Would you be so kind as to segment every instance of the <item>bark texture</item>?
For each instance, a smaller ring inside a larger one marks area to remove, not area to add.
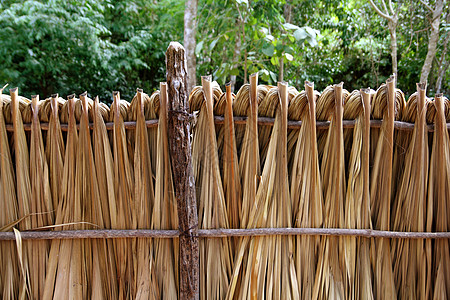
[[[392,62],[392,70],[396,80],[397,78],[397,50],[398,48],[397,43],[396,30],[398,23],[398,14],[393,8],[391,0],[382,0],[381,2],[383,6],[381,10],[376,4],[375,4],[373,0],[368,0],[376,12],[380,16],[388,21],[388,26],[390,34],[390,42]],[[385,5],[387,1],[388,5]]]
[[[194,178],[191,159],[190,128],[188,109],[188,97],[186,63],[185,50],[182,45],[177,42],[171,42],[166,53],[166,64],[169,106],[168,110],[169,150],[172,164],[174,186],[177,203],[180,233],[179,244],[180,253],[179,280],[179,293],[180,299],[199,299],[199,283],[198,279],[199,271],[199,253],[197,232],[198,230],[198,220]]]
[[[192,89],[196,84],[196,57],[195,53],[196,43],[196,31],[197,23],[196,25],[197,7],[197,0],[186,0],[185,3],[184,26],[184,46],[186,47],[187,65],[187,90],[189,94]]]
[[[427,82],[430,71],[431,71],[433,60],[435,57],[437,49],[437,45],[439,38],[439,33],[440,17],[442,13],[443,9],[443,0],[437,0],[434,10],[432,12],[431,28],[429,38],[427,55],[424,62],[421,72],[420,82]]]

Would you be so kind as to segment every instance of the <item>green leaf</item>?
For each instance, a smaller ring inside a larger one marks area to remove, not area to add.
[[[286,24],[283,24],[283,26],[285,29],[286,30],[295,30],[300,28],[296,25],[288,23],[284,23]]]
[[[266,40],[271,42],[272,40],[273,42],[274,38],[272,35],[269,34],[265,36],[265,38]]]
[[[239,69],[237,68],[235,68],[230,71],[230,75],[233,75],[238,76],[239,74]]]
[[[273,82],[277,82],[277,74],[271,71],[270,72],[270,76]]]
[[[265,81],[269,81],[269,71],[265,69],[263,69],[258,72],[261,77],[262,80]]]
[[[204,41],[200,41],[202,42],[197,43],[195,50],[195,53],[197,57],[200,53],[203,47]]]
[[[215,39],[211,42],[209,46],[209,50],[212,51],[216,45],[220,38],[221,37],[219,37]]]
[[[271,44],[266,44],[264,48],[262,48],[262,53],[268,56],[272,57],[274,53],[275,47]]]
[[[308,35],[305,29],[304,28],[300,28],[294,32],[293,35],[297,42],[298,41],[304,40],[306,39]]]
[[[276,56],[272,56],[272,58],[270,60],[273,66],[274,64],[275,66],[278,65],[279,61],[278,57]]]
[[[288,61],[292,61],[293,60],[293,56],[291,54],[287,53],[284,54],[284,55]]]
[[[310,27],[306,26],[304,28],[308,35],[310,35],[312,37],[316,38],[317,34],[318,36],[318,31],[315,30]]]

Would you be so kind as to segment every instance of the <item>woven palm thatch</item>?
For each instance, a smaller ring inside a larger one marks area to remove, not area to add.
[[[259,85],[257,74],[252,74],[249,85],[243,85],[235,96],[227,85],[225,94],[217,84],[204,77],[202,86],[194,88],[189,99],[192,116],[192,156],[197,194],[199,229],[237,228],[334,228],[437,232],[448,232],[450,225],[450,180],[448,123],[450,119],[450,102],[440,94],[433,100],[426,97],[424,84],[407,101],[392,77],[375,91],[367,89],[347,93],[341,85],[329,86],[321,94],[307,81],[303,92],[282,83],[277,86]],[[178,214],[169,149],[167,85],[161,83],[160,90],[148,96],[140,89],[129,103],[115,91],[111,108],[86,94],[66,100],[56,95],[41,101],[35,95],[30,101],[13,88],[8,95],[0,95],[0,231],[14,231],[16,242],[0,241],[0,298],[8,299],[176,299],[180,289],[178,274],[178,239],[119,238],[115,239],[69,239],[46,241],[22,241],[21,231],[33,229],[57,231],[72,229],[178,229]],[[294,236],[272,236],[200,238],[200,295],[202,299],[396,299],[444,299],[450,296],[450,264],[448,240],[372,238],[298,235]]]

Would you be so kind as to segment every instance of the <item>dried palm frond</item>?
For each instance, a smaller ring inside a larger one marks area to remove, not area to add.
[[[405,159],[406,150],[410,142],[412,131],[394,131],[394,155],[392,169],[392,176],[391,193],[396,190],[401,183],[400,183],[403,171],[403,166]],[[395,87],[395,101],[394,106],[395,120],[400,120],[408,122],[412,122],[412,115],[406,115],[406,103],[404,93],[399,89]],[[371,113],[374,119],[383,119],[383,114],[386,108],[386,103],[383,101],[379,101],[372,106],[372,111]],[[371,156],[374,160],[376,149],[380,133],[382,128],[371,128]],[[386,92],[385,84],[382,84],[378,90],[378,97],[387,97],[384,95]],[[395,202],[397,198],[393,197],[393,201]],[[392,207],[396,206],[394,202],[391,206]],[[391,218],[391,227],[393,221]]]
[[[3,110],[5,121],[5,123],[9,124],[13,124],[12,106],[12,102],[11,100],[12,96],[4,95],[3,96],[4,105]],[[32,102],[28,99],[24,97],[18,95],[17,94],[16,99],[18,102],[18,110],[21,116],[23,110]],[[10,92],[11,94],[11,90],[15,90],[10,88]]]
[[[231,228],[240,228],[240,220],[242,196],[240,175],[239,168],[239,164],[237,155],[235,134],[234,125],[232,101],[233,103],[233,97],[231,93],[231,85],[226,85],[226,98],[224,123],[224,127],[223,167],[224,191],[228,214],[228,218]]]
[[[11,99],[2,95],[3,89],[0,89],[0,178],[0,208],[0,227],[6,226],[18,219],[18,211],[15,184],[14,172],[6,128],[3,107],[5,102]],[[7,300],[17,299],[19,295],[19,273],[17,252],[13,241],[0,241],[0,248],[0,298]]]
[[[98,181],[93,151],[91,145],[91,139],[89,127],[89,109],[88,102],[93,103],[92,99],[88,99],[86,93],[80,95],[82,111],[80,118],[80,125],[78,141],[78,150],[76,154],[76,170],[75,181],[76,187],[75,202],[81,205],[82,209],[82,221],[88,222],[96,225],[100,228],[105,228],[105,218],[109,216],[108,199],[100,199],[99,187],[103,182]],[[104,297],[111,298],[114,293],[111,289],[111,284],[107,281],[114,276],[112,271],[106,266],[112,258],[108,250],[105,239],[100,239],[90,240],[88,239],[82,242],[81,248],[83,253],[81,258],[86,269],[82,270],[83,286],[83,296],[96,299],[100,299]],[[99,140],[95,141],[100,144]],[[75,247],[79,246],[75,243]]]
[[[267,157],[256,196],[255,213],[250,218],[250,223],[255,227],[292,227],[292,204],[289,194],[287,160],[287,121],[289,96],[293,97],[295,93],[284,83],[279,83],[278,88],[271,90],[277,92],[275,100],[277,104],[275,120],[267,153]],[[250,290],[252,295],[256,294],[259,298],[276,299],[299,299],[299,293],[294,260],[292,256],[294,238],[287,236],[267,236],[269,237],[256,238],[250,242],[249,258],[252,262],[252,275],[250,283]],[[270,91],[265,97],[272,97]]]
[[[267,92],[266,97],[259,103],[258,108],[258,116],[265,117],[269,117],[273,118],[275,116],[278,103],[278,93],[276,89],[272,89]],[[258,133],[259,148],[260,150],[261,166],[263,166],[265,161],[271,136],[272,126],[259,126]],[[288,104],[299,92],[293,87],[288,87]]]
[[[156,91],[150,96],[142,92],[143,111],[144,115],[144,120],[157,119],[156,108],[159,104],[157,100],[159,100],[159,91]],[[156,161],[157,147],[156,143],[157,139],[157,127],[146,128],[148,135],[148,145],[150,153],[150,157],[152,170],[152,174],[155,174],[156,170]],[[127,118],[131,121],[136,121],[138,114],[138,104],[137,93],[133,98],[128,109],[128,114]],[[131,146],[131,150],[135,144],[135,134],[134,130],[128,130],[128,139]],[[133,161],[133,157],[130,157],[130,160]]]
[[[328,107],[324,107],[326,104],[325,100],[320,102],[317,102],[316,113],[316,117],[317,121],[330,121],[330,117],[332,116],[332,112],[329,110],[333,108]],[[320,129],[317,134],[318,142],[317,140],[318,145],[319,161],[323,160],[322,159],[323,154],[328,135],[328,131],[325,129]],[[325,88],[325,90],[320,94],[322,95],[325,93],[330,93],[330,89],[334,88],[332,87],[334,86],[329,86]],[[342,94],[343,92],[343,98],[344,98],[348,97],[349,93],[346,89],[343,89]]]
[[[100,111],[100,106],[98,97],[94,99],[93,112],[93,134],[92,139],[94,160],[96,177],[97,177],[98,193],[101,211],[98,214],[102,217],[104,229],[118,228],[117,219],[117,212],[116,201],[114,191],[114,164],[107,131],[103,117]],[[105,287],[107,298],[113,299],[118,297],[118,290],[116,276],[116,265],[114,251],[114,242],[111,240],[97,240],[100,248],[105,250],[98,255],[107,260],[104,262],[105,274]],[[108,114],[109,116],[109,107]]]
[[[57,96],[59,95],[54,95],[50,101],[50,105],[44,106],[43,109],[49,110],[49,129],[47,133],[46,154],[49,166],[49,173],[51,193],[51,197],[53,201],[54,215],[54,224],[60,224],[64,222],[64,214],[65,208],[62,201],[62,187],[61,180],[63,177],[64,156],[65,150],[59,119],[59,108],[61,108],[63,103],[62,99]],[[47,267],[45,282],[44,293],[41,299],[52,299],[56,273],[58,262],[58,257],[60,249],[60,240],[52,240]],[[41,115],[47,115],[47,112]]]
[[[31,214],[31,190],[29,160],[29,153],[19,105],[20,101],[18,95],[18,88],[10,89],[11,98],[10,107],[14,132],[13,134],[16,172],[16,186],[19,218]],[[26,273],[22,273],[19,295],[20,298],[28,296],[34,295],[34,290],[39,288],[33,285],[36,283],[29,280],[39,276],[38,264],[34,262],[34,258],[33,243],[26,243],[23,246],[23,252],[18,254],[22,259],[22,270]],[[31,219],[26,217],[19,225],[19,231],[28,230],[32,228]]]
[[[233,112],[235,116],[243,116],[247,117],[251,113],[249,112],[250,106],[250,90],[251,88],[249,84],[244,84],[239,90],[233,102]],[[241,156],[242,149],[244,141],[246,141],[246,138],[244,138],[247,126],[238,124],[235,126],[236,142],[236,146],[239,156]],[[260,85],[255,88],[256,96],[256,109],[259,104],[265,97],[267,93],[271,87],[263,85]]]
[[[331,122],[328,132],[324,149],[321,167],[321,173],[324,190],[324,219],[323,223],[324,227],[333,228],[344,228],[345,186],[344,151],[343,130],[342,119],[343,121],[343,107],[346,100],[346,94],[343,90],[343,83],[328,88],[322,93],[317,102],[317,114],[326,119],[330,118]],[[318,263],[313,292],[313,299],[326,299],[330,298],[343,299],[347,297],[345,269],[345,263],[343,243],[343,239],[336,237],[328,237],[324,236],[321,240]]]
[[[446,124],[446,118],[449,114],[448,111],[449,101],[441,94],[435,96],[433,103],[428,112],[434,107],[434,118],[435,130],[433,140],[430,163],[428,191],[428,205],[432,206],[435,223],[435,231],[440,232],[445,232],[450,230],[450,210],[448,202],[450,198],[450,145],[449,136]],[[434,280],[434,287],[433,299],[446,299],[450,297],[450,268],[449,245],[447,240],[436,240],[433,258],[433,266],[432,278],[427,281]],[[427,219],[427,231],[430,225]]]
[[[31,217],[31,222],[32,228],[36,228],[46,226],[53,225],[54,221],[53,217],[54,213],[49,180],[49,171],[46,159],[41,129],[38,117],[39,104],[38,96],[33,96],[31,105],[32,111],[32,120],[30,147],[30,171],[31,193],[31,209],[34,213]],[[32,274],[31,280],[33,288],[33,299],[41,299],[43,295],[45,285],[46,269],[50,243],[47,241],[37,241],[33,243],[34,253],[33,253],[36,266],[36,273]]]
[[[227,211],[220,173],[213,113],[213,91],[211,81],[202,76],[203,92],[202,99],[204,94],[204,100],[201,106],[192,145],[193,165],[195,182],[199,189],[197,193],[197,197],[199,220],[199,227],[203,229],[222,228],[229,228],[229,224],[227,216]],[[229,238],[219,238],[215,239],[200,240],[199,246],[200,264],[200,297],[203,299],[223,299],[227,292],[231,270],[231,265],[232,259]],[[198,99],[190,99],[193,101],[198,101]]]
[[[386,85],[382,85],[377,91],[373,100],[372,111],[373,118],[383,118],[375,153],[374,165],[372,170],[370,196],[370,205],[372,213],[372,221],[375,229],[382,230],[390,230],[390,222],[391,190],[394,126],[394,122],[397,103],[402,101],[396,96],[395,83],[395,77],[392,76],[387,80]],[[397,298],[392,267],[392,259],[389,244],[389,240],[381,238],[372,241],[371,257],[374,273],[374,296],[378,299],[395,299]]]
[[[123,119],[126,115],[126,110],[129,106],[129,102],[120,99],[120,92],[113,92],[114,99],[111,110],[114,124],[112,144],[114,159],[114,191],[117,213],[116,219],[117,229],[125,229],[136,228],[135,221],[133,198],[134,186],[134,175],[128,152],[128,145]],[[134,287],[135,278],[133,258],[132,247],[133,242],[128,239],[117,239],[115,248],[117,272],[118,291],[119,299],[131,298],[136,293]]]
[[[290,101],[288,111],[288,120],[293,121],[301,121],[306,108],[308,104],[306,93],[306,91],[302,91]],[[295,151],[298,139],[298,135],[300,134],[300,129],[294,129],[288,128],[288,161],[289,175],[293,174],[292,173],[293,162],[295,158]],[[315,100],[321,95],[318,91],[314,90],[313,93]],[[291,183],[291,176],[290,181]]]
[[[83,114],[83,107],[81,101],[75,101],[74,106],[74,112],[75,120],[79,123]],[[60,119],[61,123],[68,123],[69,120],[68,105],[64,105],[61,107],[60,114]],[[108,121],[109,119],[109,109],[107,105],[103,103],[99,103],[99,107],[98,109],[104,120]],[[94,102],[91,98],[87,98],[88,114],[88,118],[89,122],[93,122],[94,118],[93,109]]]
[[[135,217],[134,225],[138,229],[149,229],[151,226],[151,215],[154,203],[154,190],[152,176],[152,171],[149,147],[147,128],[145,123],[143,95],[142,90],[138,90],[136,100],[137,98],[136,111],[131,111],[136,117],[134,164],[134,177],[135,181],[134,188],[134,202],[133,213]],[[155,277],[154,261],[152,240],[148,239],[138,238],[136,245],[137,259],[135,268],[136,280],[136,299],[159,299],[159,291],[157,281]]]
[[[255,204],[258,184],[258,180],[260,172],[258,132],[257,116],[259,99],[262,94],[266,95],[266,90],[258,91],[258,78],[257,73],[250,75],[250,85],[242,87],[239,91],[234,103],[241,105],[246,101],[249,109],[245,109],[248,117],[245,127],[245,132],[244,139],[242,143],[242,150],[239,165],[242,187],[246,187],[242,191],[242,201],[240,214],[239,218],[240,222],[240,228],[248,228],[250,214]],[[241,239],[236,244],[234,265],[233,266],[233,273],[230,282],[230,287],[227,293],[227,299],[239,299],[248,295],[248,284],[245,283],[249,281],[251,271],[247,271],[251,266],[248,261],[247,245],[250,239],[246,237]],[[246,279],[242,276],[246,274]]]
[[[425,231],[427,208],[426,198],[428,174],[428,142],[426,122],[426,109],[428,100],[425,95],[425,84],[418,84],[418,92],[414,94],[409,98],[406,108],[406,115],[415,114],[415,125],[406,154],[403,174],[401,184],[397,190],[397,198],[395,202],[396,206],[393,209],[393,230],[400,231]],[[427,262],[425,249],[423,240],[415,240],[401,239],[393,243],[394,274],[399,297],[403,299],[407,298],[412,299],[418,298],[423,299],[428,299],[430,286],[427,286],[427,278],[431,278],[431,267],[429,273],[427,270]]]
[[[167,83],[160,83],[160,93],[156,94],[160,104],[157,143],[156,178],[155,193],[155,202],[152,215],[152,229],[178,229],[178,224],[177,202],[175,198],[171,166],[168,147],[168,123],[167,108],[168,104],[167,87]],[[157,239],[155,242],[155,268],[162,299],[176,299],[178,287],[178,239]]]
[[[203,104],[202,95],[204,95],[203,87],[201,86],[195,86],[191,92],[189,96],[189,110],[192,114],[192,112],[201,110],[201,108]],[[223,93],[219,85],[216,81],[215,81],[211,83],[211,86],[213,94],[213,101],[214,99],[213,107],[217,104],[220,98]]]
[[[43,299],[82,299],[85,286],[85,278],[83,278],[84,262],[82,244],[81,240],[66,240],[58,241],[54,240],[52,244],[50,253]],[[81,204],[75,194],[76,190],[76,169],[77,167],[76,156],[78,145],[78,136],[74,111],[75,105],[75,97],[71,94],[63,107],[68,114],[68,127],[66,149],[61,186],[61,199],[58,203],[56,215],[56,225],[63,223],[75,223],[83,221],[83,212]],[[81,225],[70,225],[68,229],[82,229]],[[56,139],[50,142],[57,143]],[[52,107],[55,111],[56,106]]]
[[[192,111],[195,117],[194,124],[192,132],[194,136],[198,127],[199,110],[201,110],[201,104],[205,98],[203,88],[200,86],[195,86],[189,96],[189,103],[193,105],[196,109],[195,111],[190,106],[190,111]],[[216,82],[212,82],[213,96],[213,103],[217,103],[223,94],[220,88]],[[200,160],[204,159],[205,153],[209,153],[205,151],[198,151],[194,157],[193,155],[193,160]],[[197,164],[193,164],[194,170],[195,174],[195,166],[201,167],[199,163],[195,163]],[[196,182],[196,187],[200,187],[200,184]],[[221,140],[219,133],[219,141]],[[216,143],[219,143],[217,140]],[[220,157],[219,160],[220,163]]]
[[[157,139],[158,133],[158,128],[154,126],[154,127],[147,128],[148,134],[149,149],[150,153],[151,162],[152,170],[152,174],[156,174],[157,155],[158,151],[157,152],[158,137]],[[159,101],[160,95],[159,91],[154,91],[144,107],[145,120],[158,119]]]
[[[50,121],[51,116],[52,112],[52,99],[55,99],[59,109],[61,109],[65,101],[64,99],[58,96],[58,94],[55,94],[51,96],[53,97],[45,98],[47,99],[41,101],[41,103],[39,107],[39,118],[40,122],[47,123],[51,122]]]
[[[372,229],[370,214],[370,198],[369,191],[370,187],[369,176],[370,129],[370,114],[371,98],[373,94],[369,88],[361,91],[353,91],[348,97],[344,109],[344,119],[355,119],[356,123],[353,132],[347,132],[352,135],[351,153],[349,159],[349,175],[347,189],[345,208],[345,228]],[[370,240],[364,238],[344,237],[346,274],[348,282],[348,299],[373,299],[370,258]]]
[[[269,299],[298,299],[299,295],[294,262],[292,255],[293,251],[293,238],[284,236],[267,236],[263,237],[256,237],[251,240],[244,238],[241,242],[234,266],[233,283],[238,277],[244,253],[248,250],[248,264],[242,271],[242,280],[240,288],[240,299],[252,298]],[[291,227],[292,209],[289,194],[287,166],[287,121],[288,99],[288,88],[286,84],[280,83],[276,90],[279,95],[276,99],[280,104],[277,108],[274,126],[268,149],[267,158],[256,197],[256,201],[249,218],[248,228],[263,227]],[[230,292],[227,298],[235,296]]]
[[[316,101],[319,95],[314,92],[314,85],[310,82],[305,82],[306,92],[302,92],[295,97],[290,103],[289,110],[296,114],[302,121],[302,125],[297,134],[295,146],[295,150],[292,154],[293,158],[290,190],[293,209],[293,224],[295,227],[318,228],[322,227],[323,217],[323,205],[322,188],[319,168],[316,133],[316,124],[315,113]],[[315,274],[315,269],[318,259],[318,249],[320,241],[320,237],[302,236],[297,236],[295,258],[296,271],[299,294],[301,299],[311,299],[313,289]]]

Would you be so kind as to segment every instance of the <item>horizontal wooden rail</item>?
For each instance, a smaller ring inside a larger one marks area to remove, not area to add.
[[[450,239],[450,232],[408,232],[386,231],[366,229],[317,228],[256,228],[254,229],[198,229],[198,236],[204,238],[240,237],[247,236],[289,235],[339,236],[349,236],[370,238],[421,239]],[[176,238],[180,236],[179,230],[147,230],[143,229],[137,230],[106,230],[78,230],[56,231],[25,231],[21,232],[21,238],[25,240],[42,240],[65,239],[82,239],[105,238],[109,239],[122,238]],[[15,236],[13,232],[0,232],[0,240],[15,240]]]
[[[136,122],[134,121],[128,121],[123,123],[125,124],[124,125],[125,129],[135,129],[136,127]],[[158,119],[153,119],[151,120],[147,120],[146,123],[147,127],[154,127],[158,125]],[[107,131],[108,130],[113,130],[114,126],[114,122],[107,122],[108,123],[105,123]],[[41,130],[48,130],[49,128],[49,123],[40,123]],[[29,123],[24,123],[24,130],[27,131],[31,131],[31,124]],[[67,131],[68,129],[68,124],[62,123],[60,124],[62,132],[63,131]],[[11,124],[6,124],[6,130],[9,131],[13,131],[13,125]],[[93,123],[90,123],[89,126],[90,129],[93,129]],[[79,129],[79,124],[77,124],[77,129]]]
[[[394,126],[396,130],[412,131],[414,128],[414,123],[410,123],[401,121],[395,121]],[[273,126],[275,118],[266,117],[258,117],[258,124],[262,126]],[[301,127],[302,121],[288,121],[288,129],[297,129]],[[330,121],[317,121],[316,124],[317,129],[327,129],[330,125]],[[246,124],[247,117],[234,116],[234,124]],[[355,124],[355,120],[343,120],[343,128],[353,128]],[[158,126],[158,119],[146,120],[146,124],[148,128]],[[136,129],[136,121],[124,122],[125,129]],[[371,128],[380,128],[383,120],[371,120]],[[220,116],[215,116],[215,124],[224,124],[224,117]],[[41,123],[41,130],[49,130],[49,123]],[[109,121],[106,125],[107,130],[112,130],[115,124]],[[31,125],[29,122],[24,125],[24,131],[31,131]],[[6,124],[6,131],[13,131],[13,124]],[[428,124],[427,126],[429,132],[434,132],[434,124]],[[62,131],[67,131],[68,127],[68,124],[61,124]],[[93,123],[89,123],[89,127],[93,130]],[[450,123],[447,123],[447,129],[450,129]],[[77,128],[79,128],[79,124],[77,124]]]

